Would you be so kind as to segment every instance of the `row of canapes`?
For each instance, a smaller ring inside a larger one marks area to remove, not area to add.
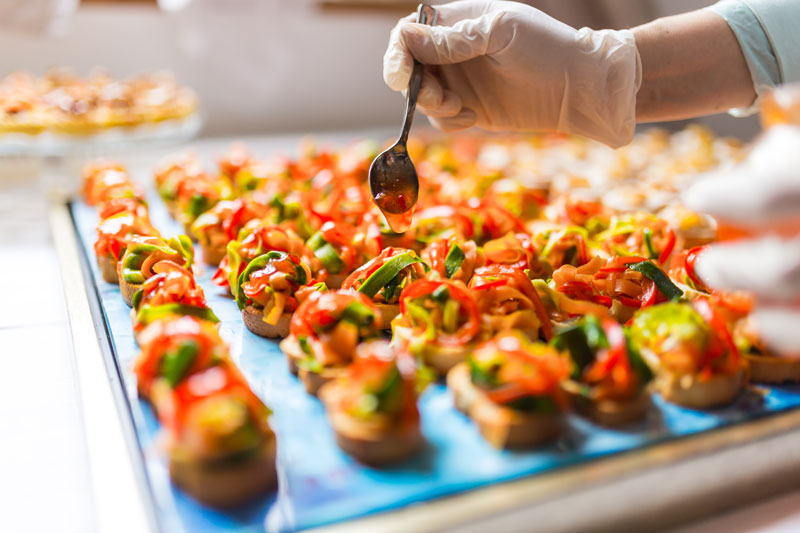
[[[197,284],[193,272],[193,244],[184,234],[164,241],[150,223],[144,197],[119,164],[97,163],[84,169],[83,193],[86,201],[97,208],[101,221],[98,226],[97,259],[105,281],[119,284],[121,293],[132,310],[133,332],[142,352],[134,364],[138,391],[152,406],[164,430],[164,441],[169,458],[170,476],[175,483],[201,502],[217,507],[232,507],[257,498],[276,487],[276,440],[267,420],[270,412],[252,391],[231,360],[227,345],[219,336],[216,317],[207,305],[202,287]]]
[[[677,251],[676,235],[664,221],[648,215],[615,216],[600,204],[561,197],[547,207],[558,208],[560,223],[535,219],[525,226],[542,230],[528,233],[515,222],[505,234],[509,213],[491,199],[478,208],[490,213],[477,223],[467,210],[452,205],[434,206],[419,212],[410,236],[383,233],[370,212],[362,213],[360,223],[313,219],[321,212],[285,181],[298,166],[314,167],[315,160],[287,164],[283,174],[256,183],[249,158],[228,156],[220,161],[221,174],[239,195],[235,211],[224,201],[196,219],[191,228],[210,258],[223,257],[214,282],[229,289],[240,306],[246,326],[261,337],[289,337],[281,343],[291,370],[299,376],[310,393],[326,398],[323,385],[347,374],[359,353],[392,324],[393,350],[416,365],[416,374],[428,370],[449,380],[458,407],[480,422],[484,434],[498,447],[531,444],[545,440],[533,429],[528,438],[497,438],[503,431],[485,429],[486,405],[498,405],[499,419],[508,420],[511,413],[544,410],[557,417],[571,400],[577,411],[604,425],[621,425],[644,416],[653,387],[669,401],[700,409],[732,402],[747,379],[735,345],[727,343],[729,325],[740,319],[718,311],[719,301],[675,283],[664,270]],[[341,446],[366,462],[379,462],[363,443],[349,446],[340,426],[336,428]],[[158,183],[195,179],[172,163],[156,173]],[[391,433],[373,433],[375,449],[382,450]],[[491,371],[480,372],[480,360],[490,360],[489,351],[496,355]],[[667,301],[688,296],[701,300],[695,306]],[[362,389],[366,404],[378,406],[369,387]],[[365,428],[369,426],[365,412],[360,413]],[[688,339],[674,336],[692,330]]]

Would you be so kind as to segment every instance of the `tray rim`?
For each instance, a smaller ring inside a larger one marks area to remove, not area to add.
[[[122,381],[108,365],[108,354],[102,348],[103,338],[94,319],[92,297],[94,292],[94,306],[100,305],[95,289],[87,284],[90,274],[85,264],[85,254],[81,253],[77,232],[69,206],[71,198],[57,195],[50,198],[49,215],[50,228],[60,268],[72,342],[72,354],[78,382],[78,391],[88,456],[96,525],[99,532],[160,530],[155,512],[155,501],[147,484],[143,458],[133,432],[132,419],[121,410],[126,402]],[[131,446],[131,437],[136,445]]]
[[[77,231],[69,206],[75,199],[69,196],[54,196],[50,201],[49,216],[52,235],[61,270],[73,346],[73,354],[79,378],[81,404],[87,443],[98,532],[161,530],[155,510],[158,505],[149,482],[122,381],[109,347],[104,351],[102,345],[110,342],[94,319],[88,281],[91,276],[80,249]],[[800,432],[800,408],[797,408],[667,441],[560,468],[554,471],[507,481],[410,505],[405,507],[306,530],[321,533],[354,533],[396,530],[399,522],[405,530],[436,531],[474,526],[476,521],[569,497],[571,493],[600,486],[709,455]],[[99,297],[93,289],[94,305],[100,306]],[[102,442],[103,453],[91,453]],[[709,513],[692,515],[696,519]],[[626,525],[615,521],[608,524]]]

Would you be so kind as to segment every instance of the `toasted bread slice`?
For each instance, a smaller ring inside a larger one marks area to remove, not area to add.
[[[319,395],[326,407],[330,421],[335,433],[337,443],[342,450],[359,461],[368,465],[377,466],[400,462],[416,454],[425,443],[418,423],[409,423],[398,425],[375,424],[349,415],[337,409],[326,405],[329,394],[325,391],[332,391],[336,384],[332,383],[321,388]]]
[[[275,325],[269,324],[263,320],[263,310],[256,307],[248,305],[242,311],[242,316],[245,326],[252,332],[257,335],[268,338],[283,338],[289,336],[291,317],[291,313],[284,313]]]
[[[700,409],[707,409],[723,406],[732,403],[739,394],[746,382],[746,373],[744,369],[740,369],[735,373],[731,375],[720,374],[714,375],[708,380],[702,380],[692,375],[677,375],[663,370],[657,373],[654,379],[654,387],[666,401],[686,407]]]
[[[287,357],[287,361],[290,372],[294,375],[298,375],[299,367],[298,368],[299,361],[305,357],[304,353],[296,339],[290,336],[282,341],[279,346]]]
[[[489,400],[486,394],[472,384],[466,364],[462,363],[452,369],[453,377],[448,376],[448,386],[456,387],[451,390],[460,403],[459,409],[468,406],[468,414],[477,424],[481,433],[490,444],[499,449],[525,449],[535,447],[553,440],[563,432],[563,415],[559,413],[525,413],[501,406]]]
[[[796,383],[800,382],[800,360],[795,359],[783,358],[770,355],[753,353],[747,353],[742,355],[748,361],[750,368],[750,381],[757,383],[770,383],[774,384],[787,383]]]
[[[142,284],[136,284],[128,282],[123,278],[119,277],[119,283],[120,291],[125,302],[129,307],[133,307],[133,297],[136,292],[142,288]]]
[[[100,269],[103,280],[108,283],[117,284],[119,283],[119,277],[117,271],[117,262],[111,257],[107,255],[103,255],[101,256],[97,256],[97,262]]]
[[[610,399],[594,400],[585,396],[580,393],[580,384],[572,380],[568,380],[562,383],[562,387],[566,392],[575,411],[588,418],[599,425],[610,427],[620,427],[640,420],[644,418],[651,403],[651,396],[647,390],[643,390],[634,398],[626,401]]]
[[[218,508],[232,508],[255,500],[277,487],[277,476],[275,464],[276,452],[276,442],[274,437],[266,441],[261,447],[246,458],[232,462],[212,462],[200,461],[174,453],[170,456],[169,467],[170,475],[174,483],[202,503]]]

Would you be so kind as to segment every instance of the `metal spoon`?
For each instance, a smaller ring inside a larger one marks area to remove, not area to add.
[[[369,170],[369,181],[371,193],[376,204],[384,215],[391,229],[399,234],[406,231],[410,225],[414,207],[418,199],[419,182],[417,173],[408,153],[406,144],[413,119],[423,71],[423,65],[415,60],[407,92],[406,112],[400,135],[394,145],[377,156],[372,163]],[[437,11],[431,5],[419,4],[417,11],[417,23],[435,25],[438,17]]]

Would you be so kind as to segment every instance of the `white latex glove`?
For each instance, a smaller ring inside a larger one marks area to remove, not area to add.
[[[695,185],[684,194],[684,200],[689,208],[711,214],[724,223],[729,223],[761,233],[769,231],[774,234],[755,240],[716,244],[699,256],[696,266],[697,274],[710,286],[721,289],[746,290],[755,293],[758,306],[750,319],[769,348],[785,356],[800,358],[800,276],[800,236],[788,238],[776,235],[779,229],[784,235],[793,228],[796,236],[800,229],[800,128],[792,126],[776,126],[763,135],[745,160],[733,169],[720,171]]]
[[[407,88],[415,58],[426,66],[418,101],[419,106],[435,126],[447,131],[477,126],[490,130],[523,131],[554,131],[581,135],[618,147],[631,141],[635,125],[635,99],[641,80],[641,64],[632,31],[575,29],[530,6],[515,2],[480,0],[465,0],[438,6],[439,18],[436,26],[417,25],[413,14],[400,20],[391,33],[383,64],[384,80],[391,89],[401,91]]]

